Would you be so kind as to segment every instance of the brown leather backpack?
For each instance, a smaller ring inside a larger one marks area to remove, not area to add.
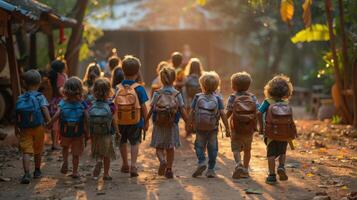
[[[266,118],[265,133],[266,137],[267,137],[273,140],[282,141],[289,141],[295,138],[296,138],[297,132],[293,117],[292,109],[287,102],[275,102],[277,103],[272,103],[269,107],[266,114]]]
[[[118,125],[134,125],[140,122],[141,114],[141,106],[139,101],[138,96],[135,90],[136,87],[141,86],[137,83],[135,83],[131,85],[127,85],[119,84],[118,87],[118,91],[114,101],[117,107],[118,123]]]
[[[253,134],[256,129],[257,125],[257,112],[256,103],[253,98],[252,94],[246,93],[245,93],[241,95],[235,95],[235,97],[233,105],[233,115],[231,118],[231,125],[234,130],[236,134]]]
[[[155,124],[159,126],[167,127],[171,127],[173,124],[175,120],[176,114],[178,111],[179,106],[178,104],[177,97],[180,93],[177,91],[173,92],[161,90],[160,90],[158,91],[157,91],[159,95],[155,104],[155,111],[156,113]]]

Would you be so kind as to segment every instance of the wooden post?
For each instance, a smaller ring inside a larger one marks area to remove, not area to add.
[[[353,71],[352,82],[353,98],[353,108],[354,118],[353,125],[356,130],[357,128],[357,59],[355,59],[352,70]]]
[[[11,21],[9,20],[7,24],[8,34],[8,35],[6,38],[6,43],[8,58],[8,60],[10,72],[11,81],[12,93],[14,103],[16,103],[17,98],[21,93],[21,89],[18,66],[17,67],[17,62],[14,49],[14,45],[12,32],[11,27]]]
[[[342,0],[338,0],[339,14],[340,14],[339,18],[341,30],[342,49],[343,65],[344,73],[344,89],[349,89],[350,87],[350,81],[351,73],[348,56],[348,49],[346,36],[345,29],[344,13],[344,9]]]
[[[29,69],[33,69],[36,68],[37,62],[37,42],[36,33],[32,33],[30,36],[30,41],[29,58]]]
[[[50,61],[56,60],[55,59],[55,48],[54,41],[53,37],[52,30],[51,31],[48,35],[47,33],[47,40],[48,50],[48,54]]]

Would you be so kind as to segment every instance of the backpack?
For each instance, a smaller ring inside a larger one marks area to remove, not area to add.
[[[61,111],[60,116],[60,125],[61,135],[64,137],[81,137],[84,131],[84,111],[85,109],[82,103],[70,103],[62,101],[61,101],[59,106],[60,106]]]
[[[155,124],[159,126],[167,127],[171,127],[174,122],[175,122],[176,114],[178,111],[179,106],[178,104],[177,97],[180,93],[177,91],[173,91],[175,92],[161,90],[156,92],[159,94],[159,95],[155,104],[154,103],[155,115]]]
[[[233,104],[233,113],[231,120],[231,125],[236,134],[252,134],[256,130],[257,122],[257,112],[256,103],[254,100],[252,95],[248,93],[244,93],[241,95],[235,95],[235,98]]]
[[[293,139],[296,137],[297,133],[296,127],[293,118],[292,109],[287,102],[274,102],[276,103],[271,103],[267,111],[266,115],[265,136],[273,140],[282,141],[288,141]]]
[[[108,103],[104,101],[94,101],[90,109],[89,110],[89,121],[90,133],[92,134],[96,134],[107,135],[111,134],[112,122],[113,118],[112,113],[110,107]]]
[[[201,93],[201,94],[196,95],[197,101],[196,99],[196,103],[193,113],[194,111],[194,130],[199,131],[213,131],[217,129],[218,127],[219,118],[218,105],[219,104],[217,96],[213,95],[206,95]]]
[[[38,97],[42,95],[41,93],[37,92],[31,93],[27,92],[26,94],[20,95],[16,103],[16,114],[17,124],[19,128],[34,128],[39,126],[43,124],[44,120],[41,108],[40,101],[39,103]]]
[[[201,89],[199,82],[199,76],[195,75],[192,75],[188,76],[186,83],[186,90],[188,97],[192,98],[197,94],[202,92]]]
[[[119,125],[134,125],[140,122],[141,116],[141,108],[138,96],[136,91],[134,89],[141,85],[137,84],[139,83],[135,83],[131,85],[127,85],[119,84],[117,94],[114,101],[117,106],[118,124]]]

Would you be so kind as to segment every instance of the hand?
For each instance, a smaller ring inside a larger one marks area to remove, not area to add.
[[[145,121],[143,130],[146,131],[148,131],[149,127],[149,121],[147,121],[149,120]]]
[[[116,139],[120,140],[121,138],[121,134],[118,132],[116,132],[115,136],[116,134],[115,138],[116,136]]]
[[[226,137],[231,137],[231,132],[228,128],[226,131]]]

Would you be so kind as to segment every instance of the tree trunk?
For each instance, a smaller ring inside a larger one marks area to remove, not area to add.
[[[277,44],[277,49],[274,56],[274,59],[269,68],[270,72],[270,74],[275,75],[278,71],[280,62],[281,62],[283,56],[286,43],[286,38],[279,34]]]
[[[354,118],[353,123],[354,128],[357,129],[357,59],[355,59],[353,67],[353,80],[352,78],[353,82],[352,84],[353,96],[353,109],[354,115],[353,113]]]
[[[85,13],[88,3],[89,0],[77,0],[76,4],[74,7],[73,12],[77,21],[77,26],[72,29],[72,32],[68,42],[67,49],[66,54],[65,52],[65,57],[69,70],[68,72],[70,76],[75,75],[79,60],[79,53],[81,42],[83,30],[83,25],[82,25]]]
[[[25,70],[31,69],[35,69],[37,64],[37,41],[36,32],[30,35],[30,46],[29,61],[29,65],[28,67],[27,65]]]
[[[333,26],[332,7],[332,1],[330,0],[325,0],[325,4],[326,14],[329,32],[330,40],[330,47],[331,49],[334,62],[333,61],[335,76],[336,82],[338,89],[338,96],[340,96],[342,100],[341,104],[341,108],[339,108],[341,111],[342,116],[345,121],[350,124],[352,123],[352,118],[348,110],[348,109],[345,96],[342,95],[343,87],[343,82],[342,82],[338,59],[336,50],[335,37],[333,30]]]
[[[348,49],[346,35],[345,30],[344,13],[344,9],[342,0],[338,0],[339,12],[340,15],[339,18],[341,29],[342,50],[342,51],[344,75],[344,89],[348,89],[350,88],[350,84],[351,68],[349,64],[348,53]]]

